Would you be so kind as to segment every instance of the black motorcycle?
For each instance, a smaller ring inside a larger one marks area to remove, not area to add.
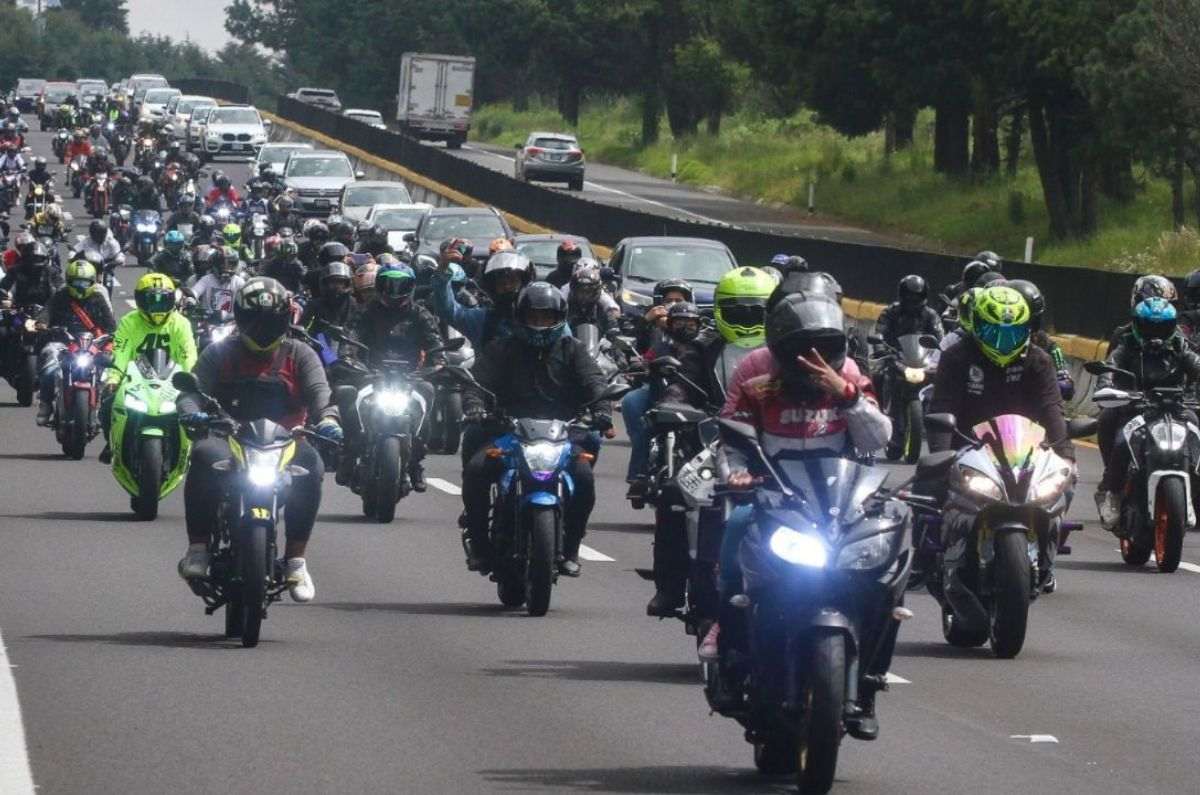
[[[25,407],[32,405],[38,382],[39,335],[35,320],[41,309],[40,305],[21,308],[0,309],[0,327],[3,331],[3,346],[0,353],[4,377],[16,392],[18,405]]]
[[[893,423],[893,441],[886,447],[886,457],[890,460],[902,459],[905,463],[914,464],[920,458],[924,436],[924,414],[931,393],[937,346],[925,344],[937,341],[928,335],[908,334],[899,337],[897,349],[891,346],[881,337],[875,336],[868,337],[868,342],[883,350],[872,361],[872,369],[877,375],[887,412]]]

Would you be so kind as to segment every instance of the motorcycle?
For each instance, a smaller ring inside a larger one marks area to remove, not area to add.
[[[212,344],[222,341],[235,332],[236,326],[233,314],[226,311],[215,310],[207,312],[190,313],[198,351],[202,350]]]
[[[160,500],[165,498],[182,482],[188,466],[191,441],[178,423],[175,403],[178,393],[169,380],[177,368],[165,349],[157,348],[136,358],[128,369],[114,396],[111,422],[110,445],[113,452],[112,469],[114,478],[131,496],[131,506],[138,520],[148,521],[156,518]]]
[[[130,244],[133,213],[132,206],[127,204],[120,204],[110,216],[109,225],[114,237],[124,250]]]
[[[66,129],[60,129],[55,135],[52,140],[52,150],[60,164],[65,164],[65,157],[67,145],[70,139],[70,132]]]
[[[459,379],[443,371],[434,372],[430,379],[435,388],[434,400],[426,421],[431,423],[429,438],[429,448],[431,452],[452,455],[458,451],[462,428],[462,385]],[[445,355],[447,364],[469,370],[474,364],[474,350],[468,341],[453,327],[447,329],[446,337],[452,344],[457,339],[462,339],[461,347],[446,350]]]
[[[287,429],[267,419],[239,423],[223,415],[218,401],[203,395],[204,408],[212,417],[204,427],[191,430],[228,437],[232,457],[216,462],[213,468],[225,474],[229,485],[222,495],[217,526],[208,543],[211,561],[208,577],[188,580],[191,590],[204,601],[207,616],[225,607],[225,637],[240,637],[243,647],[252,648],[259,643],[262,622],[271,603],[278,601],[288,588],[282,563],[278,558],[277,530],[293,478],[308,473],[290,462],[294,456],[298,435],[333,445],[306,428]],[[177,372],[171,378],[172,387],[181,392],[199,393],[198,382],[191,373]]]
[[[254,212],[249,214],[243,225],[243,238],[252,255],[254,262],[261,262],[265,257],[265,240],[270,234],[270,229],[268,221],[268,216],[264,213]]]
[[[89,211],[93,218],[101,219],[108,216],[110,204],[110,175],[106,172],[100,171],[92,176],[88,189],[88,201]]]
[[[886,458],[891,461],[901,459],[908,464],[915,464],[920,457],[924,438],[924,416],[932,391],[933,375],[935,371],[937,346],[928,344],[938,340],[928,335],[909,334],[898,337],[899,347],[894,349],[882,337],[868,336],[868,342],[884,350],[874,358],[872,364],[886,399],[887,413],[894,423],[893,440],[900,438],[900,446],[889,443],[886,449]]]
[[[978,647],[987,641],[996,657],[1012,659],[1021,651],[1025,640],[1030,605],[1040,593],[1054,591],[1053,567],[1066,511],[1076,475],[1074,464],[1055,453],[1041,426],[1020,415],[1003,415],[977,424],[969,435],[958,432],[953,414],[927,414],[926,425],[932,431],[956,434],[965,445],[962,449],[931,454],[919,460],[916,483],[948,482],[948,494],[937,521],[921,523],[919,546],[933,553],[925,584],[941,608],[944,639],[955,647]],[[1075,418],[1068,423],[1068,437],[1077,438],[1095,432],[1096,420]]]
[[[612,352],[612,344],[606,336],[601,335],[597,326],[591,323],[581,323],[576,326],[572,326],[572,335],[585,345],[589,355],[597,365],[604,375],[606,380],[610,381],[618,375],[620,371]]]
[[[140,265],[147,265],[156,251],[162,223],[161,215],[155,210],[139,210],[133,213],[132,225],[134,232],[131,247]]]
[[[136,139],[134,157],[134,165],[144,172],[148,173],[153,171],[158,154],[158,147],[155,138],[149,135],[142,135]]]
[[[60,358],[60,373],[57,383],[51,425],[55,429],[56,437],[65,455],[74,460],[82,460],[87,445],[100,431],[98,416],[100,369],[96,363],[96,358],[107,354],[111,347],[111,335],[96,336],[89,332],[82,332],[76,338],[64,329],[60,331],[68,339],[68,346]]]
[[[52,191],[52,182],[45,183],[30,183],[30,188],[26,200],[26,217],[30,218],[48,208],[50,204],[55,202],[56,198]]]
[[[1127,445],[1131,454],[1131,470],[1125,474],[1118,525],[1113,531],[1119,539],[1122,559],[1130,566],[1142,567],[1153,551],[1159,571],[1175,572],[1180,564],[1185,531],[1196,523],[1192,491],[1192,479],[1200,466],[1200,430],[1197,426],[1195,413],[1200,406],[1183,388],[1153,388],[1140,392],[1126,391],[1109,387],[1095,391],[1092,399],[1103,408],[1133,407],[1137,412],[1125,425],[1114,443]],[[1084,368],[1093,376],[1108,373],[1123,375],[1137,382],[1133,375],[1101,362],[1088,362]]]
[[[129,154],[130,140],[128,134],[123,131],[117,129],[116,125],[111,121],[106,123],[105,128],[105,136],[111,145],[111,153],[115,161],[119,166],[123,166]]]
[[[25,176],[23,172],[15,171],[5,171],[0,176],[0,212],[9,212],[20,199],[21,189]]]
[[[83,193],[85,182],[87,175],[87,157],[84,155],[79,155],[72,159],[68,166],[69,178],[73,198],[79,199]]]
[[[227,224],[231,222],[240,223],[240,214],[239,209],[231,202],[223,199],[217,201],[209,210],[208,214],[214,218],[215,222],[215,229],[219,231]]]
[[[32,405],[38,382],[39,333],[36,328],[36,318],[41,309],[40,305],[32,307],[0,309],[0,327],[6,329],[2,366],[5,378],[15,391],[18,405],[25,407]]]
[[[706,695],[713,710],[742,724],[753,747],[755,765],[769,775],[794,774],[800,792],[828,792],[833,783],[843,733],[869,740],[858,732],[863,714],[861,698],[887,689],[886,675],[900,622],[912,614],[901,606],[912,558],[909,508],[884,486],[889,473],[842,457],[801,456],[789,451],[767,456],[752,425],[720,419],[721,442],[743,451],[762,478],[752,491],[714,490],[714,495],[752,502],[755,517],[740,548],[744,593],[733,596],[730,603],[746,611],[748,654],[729,655],[722,671],[717,664],[705,664]]]

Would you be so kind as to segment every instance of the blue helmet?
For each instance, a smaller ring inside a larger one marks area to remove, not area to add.
[[[186,242],[183,233],[177,230],[169,230],[164,237],[164,247],[169,251],[176,253],[180,252],[183,248]]]
[[[1132,329],[1134,335],[1140,342],[1161,341],[1166,340],[1175,334],[1177,326],[1177,313],[1175,307],[1164,297],[1149,297],[1140,302],[1135,306]]]

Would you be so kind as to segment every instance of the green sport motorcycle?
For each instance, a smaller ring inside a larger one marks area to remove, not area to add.
[[[132,495],[131,506],[138,520],[150,521],[156,518],[159,502],[180,485],[187,470],[191,442],[178,423],[175,402],[179,392],[171,383],[171,377],[179,368],[169,357],[167,351],[159,349],[138,356],[130,365],[113,399],[110,444],[113,455],[112,472],[119,484]]]

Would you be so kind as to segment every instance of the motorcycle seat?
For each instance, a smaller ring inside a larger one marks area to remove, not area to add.
[[[651,408],[646,415],[646,422],[656,430],[671,430],[691,426],[709,417],[708,413],[687,404],[671,402],[662,402]]]

